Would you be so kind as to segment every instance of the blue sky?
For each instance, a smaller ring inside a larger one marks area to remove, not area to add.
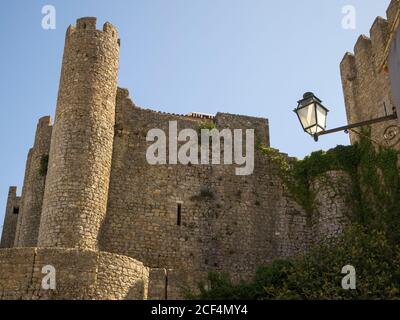
[[[104,1],[98,0],[43,1],[10,0],[2,1],[0,15],[0,35],[2,42],[0,53],[0,121],[0,151],[0,226],[2,224],[9,185],[16,185],[20,194],[28,149],[32,146],[38,118],[44,115],[54,115],[66,26],[83,16],[97,16],[99,27],[107,20],[119,28],[121,40],[121,57],[119,86],[128,88],[132,98],[138,105],[167,112],[184,113],[199,111],[207,113],[226,112],[264,117],[270,120],[271,145],[293,156],[302,157],[315,150],[332,148],[338,144],[348,144],[348,137],[342,133],[323,137],[318,144],[303,133],[292,110],[303,93],[310,90],[315,92],[330,110],[328,128],[344,125],[346,121],[339,68],[339,64],[345,52],[352,50],[360,33],[367,33],[377,15],[384,16],[390,0],[293,0],[289,1],[265,0],[146,0],[141,1],[123,0]],[[56,7],[56,30],[45,30],[41,28],[42,8],[46,3]],[[342,29],[342,7],[351,4],[356,8],[356,30]]]

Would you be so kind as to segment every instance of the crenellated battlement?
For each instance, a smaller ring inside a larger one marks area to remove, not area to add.
[[[87,31],[92,30],[96,30],[96,26],[97,18],[95,17],[83,17],[76,20],[76,30],[82,30]]]
[[[354,47],[354,54],[346,53],[340,65],[341,75],[348,122],[353,123],[379,117],[391,113],[393,106],[390,83],[387,71],[383,66],[386,58],[386,52],[393,26],[400,9],[400,0],[393,0],[390,5],[387,11],[387,19],[378,16],[371,27],[369,37],[365,35],[361,35],[358,39]],[[384,123],[376,124],[372,126],[372,139],[383,145],[392,145],[398,143],[392,139],[387,141],[386,131],[390,126],[397,125],[397,120]],[[358,136],[351,131],[350,136],[352,142],[357,141]]]
[[[341,65],[341,69],[342,73],[345,77],[345,79],[351,82],[352,81],[355,79],[356,75],[355,57],[353,53],[347,52],[343,58],[340,65]]]
[[[71,25],[67,28],[65,39],[66,45],[73,37],[93,37],[93,39],[99,38],[103,41],[107,40],[112,43],[116,43],[120,47],[120,40],[119,36],[118,29],[108,22],[104,22],[102,29],[97,29],[96,23],[97,19],[93,17],[85,17],[77,20],[76,25],[77,26]]]
[[[111,38],[118,39],[119,37],[118,29],[111,24],[112,23],[106,22],[104,23],[102,29],[97,29],[97,18],[93,17],[84,17],[76,20],[76,26],[72,25],[69,26],[66,33],[68,37],[69,36],[77,32],[79,32],[83,33],[96,31],[98,33],[103,33],[111,37]]]
[[[52,121],[51,116],[45,116],[41,117],[38,121],[38,126],[41,127],[50,126],[52,125]]]
[[[354,52],[356,55],[361,53],[362,52],[366,53],[370,53],[371,48],[372,50],[372,45],[371,40],[368,36],[364,35],[360,35],[354,47]]]
[[[387,18],[387,19],[390,25],[393,25],[398,15],[398,11],[400,10],[400,0],[392,0],[388,7],[387,12],[386,10]]]
[[[180,114],[164,112],[138,106],[132,101],[128,89],[118,87],[117,92],[117,106],[121,107],[135,108],[135,112],[142,112],[147,113],[149,119],[154,119],[154,125],[156,128],[160,121],[173,121],[171,120],[180,121],[189,121],[195,123],[207,121],[213,121],[219,128],[239,126],[236,128],[252,127],[260,132],[260,137],[265,144],[269,146],[269,126],[268,119],[258,117],[234,114],[224,113],[219,112],[214,116],[203,117],[199,116],[195,116],[191,113],[187,114]],[[123,121],[119,115],[117,109],[117,123]]]

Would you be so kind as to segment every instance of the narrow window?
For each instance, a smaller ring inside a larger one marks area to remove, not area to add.
[[[19,207],[13,207],[13,214],[19,214]]]
[[[181,224],[181,210],[182,206],[181,208],[182,204],[180,203],[178,203],[177,206],[177,225],[180,226]]]

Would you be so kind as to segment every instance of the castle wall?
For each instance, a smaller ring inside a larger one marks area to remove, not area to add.
[[[154,268],[149,270],[148,300],[174,300],[187,299],[191,295],[198,294],[198,284],[201,282],[208,284],[208,273],[199,271],[187,270],[179,270],[160,268]]]
[[[312,232],[313,243],[317,244],[336,237],[343,233],[345,227],[351,217],[352,211],[350,202],[352,199],[350,198],[352,185],[352,182],[349,175],[343,171],[330,171],[316,178],[311,183],[312,190],[315,194],[315,198],[314,205],[315,207],[312,218],[312,224],[313,228]]]
[[[179,270],[218,271],[230,272],[236,278],[251,276],[257,267],[270,261],[278,254],[278,248],[276,244],[275,231],[281,212],[293,205],[293,201],[286,200],[282,184],[277,174],[279,169],[256,149],[255,156],[255,170],[251,176],[235,176],[236,165],[149,165],[145,157],[147,147],[151,144],[145,141],[148,130],[158,127],[168,133],[168,121],[178,120],[178,129],[191,128],[197,131],[199,127],[199,121],[186,117],[153,112],[136,107],[128,97],[128,91],[120,89],[117,96],[116,127],[107,215],[101,230],[99,245],[102,250],[132,256],[153,268],[163,268]],[[223,114],[217,114],[215,121],[217,128],[255,128],[255,134],[260,143],[269,145],[267,122],[263,119]],[[182,224],[177,226],[178,203],[181,203]],[[298,248],[291,248],[287,254],[297,252]]]
[[[167,270],[163,268],[154,268],[149,270],[149,278],[148,295],[148,299],[151,300],[166,300],[167,298],[167,289],[168,283],[167,274]]]
[[[285,196],[280,199],[281,204],[279,208],[276,209],[276,216],[277,218],[276,225],[273,236],[274,238],[274,243],[276,247],[276,256],[273,258],[280,259],[288,258],[307,252],[313,244],[312,223],[310,217],[300,205],[298,204],[291,198],[287,189],[283,187]]]
[[[111,300],[147,299],[148,277],[148,269],[141,263],[131,258],[103,252],[86,250],[55,248],[14,248],[0,250],[0,300],[14,300],[25,299],[29,300],[48,299],[86,300],[90,299]],[[44,290],[41,282],[47,273],[42,273],[42,268],[49,265],[55,269],[56,290]]]
[[[33,247],[37,246],[37,242],[41,215],[43,198],[45,186],[46,174],[43,161],[46,156],[48,157],[52,131],[51,120],[48,116],[40,119],[37,126],[36,134],[33,148],[29,151],[25,174],[21,198],[21,204],[20,213],[18,217],[17,229],[14,244],[15,247]]]
[[[4,220],[1,240],[0,244],[0,248],[9,248],[13,247],[14,240],[16,231],[17,223],[20,207],[20,197],[16,196],[17,187],[10,187],[9,190],[6,207],[6,211]]]
[[[48,172],[46,182],[38,244],[42,247],[75,247],[96,249],[98,231],[106,212],[115,121],[115,105],[119,58],[119,42],[117,30],[109,23],[104,24],[103,30],[96,30],[96,18],[83,18],[78,20],[76,27],[70,26],[67,32],[55,120],[51,141]]]
[[[392,102],[390,83],[388,72],[382,66],[384,59],[384,51],[389,35],[389,31],[393,23],[400,4],[398,0],[393,0],[390,5],[387,12],[388,20],[378,17],[375,21],[370,31],[370,38],[364,35],[360,36],[354,48],[354,54],[346,53],[341,63],[341,75],[346,107],[347,117],[349,123],[354,123],[379,117],[392,113],[393,101]],[[400,129],[398,120],[394,120],[372,125],[372,131],[371,138],[380,145],[399,148],[400,136]],[[353,143],[358,140],[358,135],[350,131],[351,142]],[[386,114],[385,112],[384,103],[386,106]],[[361,129],[355,129],[357,132]]]

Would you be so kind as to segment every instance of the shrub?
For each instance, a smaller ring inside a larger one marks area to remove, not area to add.
[[[200,133],[202,129],[204,129],[211,130],[216,129],[216,124],[212,121],[203,121],[199,123],[199,131]]]
[[[199,284],[200,293],[197,297],[203,299],[227,299],[231,300],[242,299],[246,300],[263,299],[271,300],[276,299],[298,299],[313,300],[336,299],[340,300],[359,299],[400,299],[400,246],[392,243],[384,232],[373,230],[357,225],[349,228],[338,244],[328,244],[313,250],[307,255],[287,260],[279,260],[272,262],[269,266],[260,267],[252,281],[233,284],[227,275],[214,273],[209,273],[209,290],[205,286],[203,282]],[[341,281],[344,276],[341,272],[344,265],[351,265],[356,268],[357,290],[342,290]]]

